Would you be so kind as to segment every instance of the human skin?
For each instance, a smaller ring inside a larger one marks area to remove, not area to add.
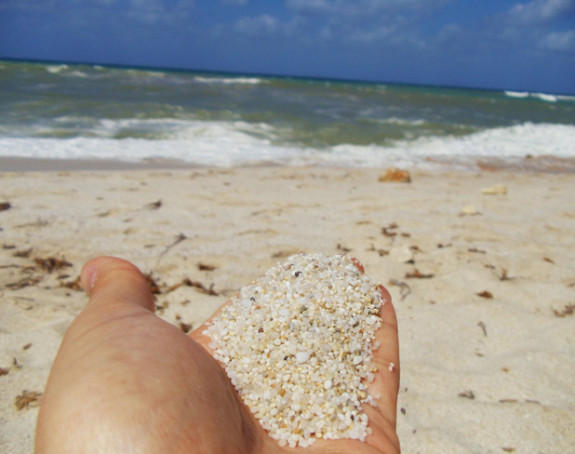
[[[100,257],[87,263],[82,270],[81,281],[90,301],[68,329],[58,352],[43,396],[37,423],[35,453],[40,454],[95,453],[116,454],[134,453],[255,454],[287,453],[328,454],[350,454],[400,453],[395,427],[399,376],[399,356],[396,317],[388,291],[380,287],[386,302],[381,309],[382,325],[376,335],[381,345],[372,358],[379,371],[367,390],[374,396],[378,396],[378,406],[364,405],[372,432],[364,442],[346,439],[334,440],[318,440],[309,448],[280,447],[262,428],[239,397],[222,368],[212,356],[203,325],[186,335],[178,328],[155,315],[153,299],[147,281],[134,265],[118,258]]]

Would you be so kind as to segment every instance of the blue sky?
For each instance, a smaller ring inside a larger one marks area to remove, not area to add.
[[[575,0],[186,0],[0,0],[0,57],[50,60],[272,74],[475,87],[575,94]]]

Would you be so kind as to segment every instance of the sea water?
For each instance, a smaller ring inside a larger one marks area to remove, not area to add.
[[[157,69],[147,69],[8,61],[0,61],[0,157],[67,159],[108,159],[124,161],[175,160],[197,165],[222,166],[270,164],[374,167],[391,165],[430,166],[434,163],[472,165],[479,160],[521,161],[529,157],[575,158],[575,97],[512,91],[495,91],[283,77],[272,77]]]

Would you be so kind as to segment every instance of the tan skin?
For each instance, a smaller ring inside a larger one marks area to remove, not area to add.
[[[383,323],[377,334],[381,346],[374,357],[379,370],[369,388],[371,395],[380,396],[377,407],[364,405],[372,432],[363,443],[357,440],[318,440],[309,448],[282,448],[265,432],[240,400],[220,365],[213,358],[202,325],[188,335],[155,315],[153,301],[147,282],[135,266],[123,260],[109,257],[100,257],[87,263],[82,272],[82,283],[90,298],[85,308],[68,329],[57,356],[42,400],[36,432],[36,454],[94,453],[117,454],[133,453],[152,454],[164,453],[255,454],[287,453],[322,454],[356,454],[399,453],[399,442],[395,431],[397,399],[399,383],[399,358],[396,316],[388,292],[381,286],[386,301],[381,314]],[[390,362],[397,366],[390,371]]]

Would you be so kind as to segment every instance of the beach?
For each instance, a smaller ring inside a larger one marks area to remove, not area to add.
[[[262,166],[226,168],[181,166],[174,168],[121,166],[46,168],[39,164],[35,172],[21,170],[12,160],[12,171],[0,172],[0,387],[0,451],[13,454],[32,453],[35,422],[45,383],[64,332],[87,301],[77,279],[83,264],[92,257],[111,254],[132,261],[149,277],[155,291],[157,314],[186,331],[200,325],[222,303],[273,265],[299,251],[347,254],[360,260],[369,275],[386,286],[392,295],[399,322],[402,376],[398,410],[398,431],[404,453],[568,453],[575,447],[575,267],[575,205],[573,201],[574,173],[496,170],[434,171],[411,169],[411,182],[380,182],[385,168]]]

